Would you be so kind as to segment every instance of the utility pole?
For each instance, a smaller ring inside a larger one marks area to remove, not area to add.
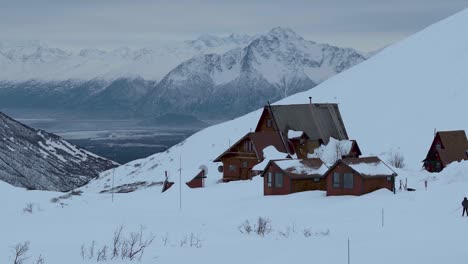
[[[182,169],[181,164],[181,156],[180,154],[179,166],[180,164],[179,171],[179,208],[181,212],[182,209],[182,186],[181,173]]]
[[[347,244],[348,248],[347,246],[348,250],[348,259],[347,257],[348,262],[346,263],[350,264],[350,239],[348,238]]]
[[[112,199],[112,204],[114,200],[114,190],[115,192],[114,187],[114,182],[115,168],[113,168],[112,181],[112,187],[111,191]]]
[[[384,226],[384,210],[382,207],[382,229]]]

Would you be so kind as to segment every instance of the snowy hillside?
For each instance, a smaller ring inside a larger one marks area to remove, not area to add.
[[[278,104],[307,103],[309,95],[313,97],[314,102],[337,102],[350,138],[357,140],[363,155],[378,155],[385,161],[390,153],[398,152],[404,156],[408,168],[420,168],[432,141],[434,129],[443,130],[468,129],[468,119],[462,117],[466,110],[468,76],[464,70],[468,60],[468,37],[459,33],[460,25],[468,24],[468,9],[434,25],[401,42],[387,48],[367,61],[349,70],[330,79],[312,90],[294,95],[278,102]],[[115,170],[116,180],[119,184],[150,180],[155,181],[163,179],[164,171],[168,171],[175,179],[179,165],[179,158],[182,157],[182,169],[184,181],[188,181],[194,176],[201,164],[209,167],[208,182],[215,183],[222,177],[212,160],[225,150],[231,144],[255,127],[261,112],[256,111],[234,120],[205,129],[165,152],[156,154],[148,158],[128,163]],[[90,183],[89,188],[96,191],[105,190],[104,183],[112,173],[104,172],[99,179]]]
[[[103,171],[116,166],[117,164],[74,146],[58,136],[43,131],[30,128],[12,119],[0,112],[0,181],[4,181],[13,185],[30,189],[62,191],[67,191],[83,185]]]
[[[14,255],[13,246],[30,241],[29,261],[35,261],[41,254],[47,264],[116,263],[219,263],[231,264],[240,263],[327,263],[332,264],[347,263],[347,243],[349,238],[351,263],[372,264],[410,263],[439,263],[466,264],[466,226],[468,218],[461,218],[460,204],[468,188],[468,162],[451,166],[438,175],[413,171],[397,171],[402,179],[408,178],[409,187],[417,188],[416,192],[397,191],[396,195],[386,190],[379,191],[360,197],[326,197],[324,192],[314,191],[281,196],[263,196],[262,181],[258,178],[250,181],[221,184],[205,189],[182,189],[182,210],[179,209],[179,189],[174,187],[162,195],[160,185],[138,192],[122,194],[94,194],[85,192],[80,196],[49,192],[27,191],[0,182],[0,200],[7,201],[2,208],[2,224],[0,228],[0,258],[3,263],[11,263]],[[137,234],[142,227],[143,242],[155,235],[153,242],[146,248],[140,261],[111,260],[114,233],[122,225],[121,241],[128,241],[132,232]],[[269,218],[271,231],[263,236],[241,233],[240,226],[247,221],[253,226],[259,217]],[[108,247],[106,254],[107,262],[96,262],[97,256],[104,246]],[[423,179],[429,179],[429,189],[424,191]]]

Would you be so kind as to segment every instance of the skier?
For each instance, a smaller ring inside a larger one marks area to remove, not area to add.
[[[465,197],[462,203],[463,211],[462,216],[466,215],[465,214],[465,212],[468,218],[468,201],[467,197]]]

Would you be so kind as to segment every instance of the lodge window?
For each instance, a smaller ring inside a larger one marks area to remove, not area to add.
[[[237,171],[236,170],[236,165],[231,164],[228,166],[228,170],[231,172]]]
[[[341,174],[336,172],[332,174],[334,175],[333,176],[332,180],[333,188],[340,188],[341,184],[340,183]]]
[[[272,172],[268,172],[267,181],[267,186],[271,188],[272,186],[273,176]]]
[[[248,162],[247,161],[243,161],[242,163],[242,167],[245,168],[249,167],[248,166]]]
[[[275,173],[275,187],[278,188],[282,188],[283,186],[283,173]]]
[[[245,141],[244,144],[244,148],[246,152],[252,152],[253,150],[253,145],[251,141]]]
[[[314,182],[319,182],[320,180],[320,178],[314,178]]]
[[[387,181],[392,181],[392,177],[387,177]]]
[[[344,173],[343,186],[345,188],[349,189],[353,189],[354,187],[353,177],[353,173]]]
[[[441,144],[436,144],[436,150],[440,150],[441,148]]]
[[[267,123],[266,124],[268,128],[272,127],[272,119],[267,119]]]
[[[436,162],[435,165],[436,170],[440,170],[441,168],[441,163],[440,162]]]

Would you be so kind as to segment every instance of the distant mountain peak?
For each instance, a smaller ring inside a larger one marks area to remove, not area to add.
[[[283,39],[298,39],[303,40],[303,38],[293,30],[292,29],[287,27],[283,27],[277,26],[270,30],[266,35],[267,36],[272,36],[277,37]]]

